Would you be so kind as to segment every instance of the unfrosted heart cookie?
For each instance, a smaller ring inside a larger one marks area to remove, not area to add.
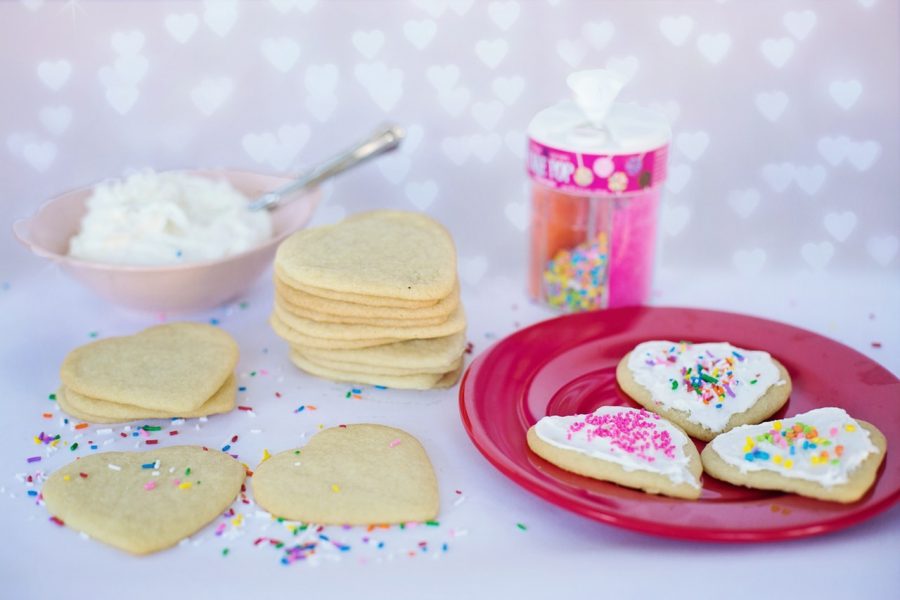
[[[694,344],[687,342],[649,341],[640,344],[619,362],[616,375],[619,385],[634,400],[649,410],[656,412],[678,425],[690,435],[707,442],[718,434],[740,425],[761,422],[779,410],[786,402],[791,392],[791,380],[786,368],[766,352],[741,349],[724,342]]]
[[[306,357],[300,352],[296,350],[291,350],[290,359],[296,366],[310,374],[335,381],[364,384],[400,389],[414,389],[423,390],[437,388],[452,387],[456,383],[463,366],[463,359],[461,358],[445,372],[415,372],[403,374],[373,373],[371,368],[359,369],[354,368],[346,370],[328,366],[318,363]]]
[[[176,413],[192,411],[207,402],[224,384],[234,371],[239,355],[238,346],[229,334],[219,328],[200,323],[173,323],[152,327],[132,336],[116,337],[100,340],[75,349],[66,356],[60,374],[65,387],[84,396],[105,401]]]
[[[288,280],[304,286],[358,295],[436,302],[450,295],[456,285],[456,256],[454,243],[448,232],[434,220],[420,213],[402,211],[380,210],[355,215],[336,225],[301,230],[284,241],[278,248],[275,263]]]
[[[431,520],[437,516],[439,503],[437,481],[428,457],[418,440],[402,430],[375,424],[355,424],[326,429],[318,433],[302,448],[280,453],[259,464],[251,481],[257,503],[275,516],[309,523],[346,525],[384,524]]]
[[[841,408],[827,407],[817,409],[788,418],[760,424],[738,427],[713,439],[704,449],[701,456],[705,471],[711,476],[733,484],[754,488],[785,491],[820,499],[845,503],[856,502],[872,485],[887,448],[886,438],[875,426],[863,421],[856,421]]]
[[[367,319],[417,319],[435,317],[446,319],[458,306],[460,299],[458,283],[450,295],[431,305],[409,308],[370,305],[354,302],[323,298],[289,286],[282,281],[276,276],[274,280],[276,292],[276,297],[280,296],[292,304],[300,305],[317,312],[342,316]]]
[[[454,364],[466,350],[466,339],[464,331],[450,336],[419,340],[409,340],[367,348],[341,350],[303,347],[301,352],[311,358],[344,363],[365,365],[374,367],[387,366],[395,366],[422,372],[429,368]]]
[[[42,492],[48,511],[69,526],[103,542],[135,554],[147,554],[167,548],[194,533],[213,520],[230,505],[239,492],[245,476],[245,469],[240,463],[222,452],[190,446],[177,446],[144,452],[112,452],[89,455],[72,462],[53,473],[45,482]]]
[[[170,412],[148,409],[131,405],[114,403],[87,397],[62,387],[57,392],[57,402],[62,410],[75,417],[91,423],[117,423],[141,419],[166,419],[175,417],[192,418],[229,412],[234,408],[237,388],[236,378],[232,375],[226,381],[220,389],[205,403],[196,409],[175,414]]]
[[[693,443],[683,431],[657,414],[645,410],[618,406],[605,406],[588,415],[556,416],[544,417],[527,431],[527,441],[530,448],[541,457],[565,470],[596,479],[614,482],[627,487],[641,489],[650,493],[690,499],[699,498],[701,491],[700,478],[702,468],[699,455]]]

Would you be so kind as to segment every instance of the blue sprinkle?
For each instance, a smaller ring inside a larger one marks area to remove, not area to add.
[[[752,462],[755,458],[753,453],[751,452],[749,452],[744,455],[745,460]]]
[[[719,404],[715,405],[715,408],[722,408],[723,406],[722,404]]]
[[[238,391],[243,392],[247,390],[246,386],[240,386],[238,389]]]
[[[183,254],[181,250],[177,250],[176,253],[176,257],[181,258]]]
[[[98,446],[96,445],[91,445],[90,448],[92,450],[97,450],[98,448]]]
[[[323,534],[319,534],[319,539],[323,541],[330,541],[330,538],[327,536]]]
[[[377,544],[377,548],[381,549],[382,548],[385,546],[385,542],[383,541],[382,541]]]
[[[231,449],[231,445],[230,444],[226,444],[226,445],[222,447],[222,451],[225,452],[226,452]]]
[[[209,323],[214,326],[219,325],[220,321],[217,319],[213,318],[209,320]]]
[[[386,386],[377,385],[376,384],[375,389],[383,390],[388,388]]]
[[[33,497],[38,495],[38,492],[35,490],[28,490],[27,493],[28,495]]]
[[[733,351],[732,354],[740,361],[744,361],[744,357],[739,353],[737,351]]]
[[[447,543],[443,543],[442,546],[442,551],[446,552],[448,549],[448,545]]]
[[[135,432],[132,432],[132,437],[138,437],[139,433],[137,431],[133,431]]]
[[[796,454],[796,450],[795,446],[792,445],[790,448],[790,453],[791,455],[795,455]]]
[[[155,467],[155,463],[146,463],[141,465],[142,467],[142,469],[152,469]]]

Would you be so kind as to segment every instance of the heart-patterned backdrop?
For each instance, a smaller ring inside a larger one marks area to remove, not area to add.
[[[631,79],[621,97],[656,107],[671,119],[674,133],[660,229],[660,269],[669,270],[725,269],[748,278],[801,270],[822,277],[852,270],[894,277],[900,272],[900,155],[900,30],[900,4],[894,0],[673,1],[481,0],[343,1],[317,0],[132,2],[26,0],[0,3],[0,59],[4,81],[0,119],[3,229],[52,195],[139,167],[170,168],[225,166],[289,173],[330,155],[387,120],[407,126],[408,136],[401,151],[330,183],[316,223],[334,222],[346,214],[379,206],[427,211],[452,229],[460,249],[460,276],[470,286],[495,273],[517,273],[524,269],[528,207],[524,168],[525,128],[535,112],[567,95],[565,76],[574,69],[605,66]],[[6,234],[0,248],[24,260],[4,261],[5,270],[35,266]]]

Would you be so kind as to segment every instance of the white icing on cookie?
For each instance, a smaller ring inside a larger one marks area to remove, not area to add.
[[[871,454],[879,451],[871,441],[869,433],[842,409],[829,407],[816,409],[787,419],[754,425],[745,425],[718,436],[711,442],[713,450],[728,464],[739,469],[742,473],[765,471],[775,472],[785,477],[808,480],[829,487],[847,482],[851,473]]]
[[[553,446],[617,464],[627,471],[641,470],[663,475],[676,484],[686,483],[697,489],[701,486],[688,467],[690,461],[684,450],[684,445],[692,443],[682,431],[658,415],[645,410],[618,406],[605,406],[588,415],[550,416],[540,419],[535,426],[535,432],[540,439]]]
[[[755,404],[771,386],[784,384],[779,375],[779,371],[768,352],[744,350],[727,343],[712,343],[692,344],[687,342],[649,341],[640,344],[632,351],[627,365],[637,383],[649,390],[653,401],[664,407],[685,412],[689,421],[704,426],[714,432],[722,431],[732,415],[743,412]]]

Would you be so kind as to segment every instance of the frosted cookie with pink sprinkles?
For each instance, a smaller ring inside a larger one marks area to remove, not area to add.
[[[753,425],[744,425],[717,437],[703,449],[701,457],[705,471],[712,477],[745,487],[784,491],[824,500],[846,503],[858,501],[873,484],[887,448],[886,437],[876,428],[867,422],[856,420],[841,408],[827,407],[817,409],[789,418]]]
[[[649,493],[696,500],[700,495],[702,467],[699,454],[694,444],[682,430],[654,413],[645,410],[619,406],[604,406],[588,415],[548,416],[541,419],[527,431],[527,442],[532,451],[549,462],[567,471],[595,479],[613,482],[623,486],[642,490]]]
[[[783,407],[791,393],[791,378],[784,366],[767,352],[740,348],[725,342],[701,343],[662,341],[648,341],[640,344],[619,362],[616,373],[618,382],[623,391],[640,405],[669,419],[695,438],[705,441],[741,425],[761,423]]]

